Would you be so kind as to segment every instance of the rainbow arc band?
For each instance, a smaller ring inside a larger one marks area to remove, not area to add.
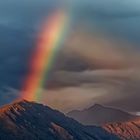
[[[50,72],[55,61],[57,54],[62,46],[63,43],[67,34],[69,26],[69,19],[65,12],[61,11],[56,11],[52,14],[51,14],[47,20],[43,25],[37,41],[37,45],[34,51],[31,59],[29,65],[29,72],[25,80],[25,82],[21,92],[21,98],[26,99],[30,101],[41,101],[43,87],[46,86],[45,82],[49,77]]]

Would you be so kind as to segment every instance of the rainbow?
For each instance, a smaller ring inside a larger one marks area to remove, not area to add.
[[[64,41],[67,31],[69,23],[69,20],[67,15],[66,17],[66,13],[61,11],[56,11],[47,18],[47,20],[43,25],[41,29],[41,31],[38,38],[37,44],[33,53],[29,66],[29,72],[25,81],[22,91],[21,95],[22,97],[20,98],[26,99],[30,101],[40,101],[42,95],[41,95],[44,85],[46,85],[45,83],[46,79],[48,79],[52,66],[54,63],[56,56],[57,53],[61,47]]]

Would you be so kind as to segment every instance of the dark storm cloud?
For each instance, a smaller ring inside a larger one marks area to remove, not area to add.
[[[122,1],[118,0],[105,0],[93,1],[89,0],[87,1],[81,1],[78,3],[77,1],[77,6],[74,7],[75,12],[73,12],[76,20],[77,19],[80,20],[85,23],[89,26],[95,30],[94,26],[92,25],[95,25],[96,29],[100,29],[100,31],[104,31],[115,37],[122,39],[122,38],[130,41],[131,42],[140,43],[139,40],[140,40],[139,37],[140,32],[139,28],[140,18],[140,8],[139,10],[140,2],[137,0],[133,0],[135,1],[130,0],[126,0]]]
[[[77,16],[81,18],[83,17],[84,18],[89,18],[90,20],[95,18],[110,19],[121,18],[119,19],[123,18],[123,19],[127,18],[131,18],[140,17],[140,10],[138,9],[131,9],[133,10],[127,9],[128,7],[124,9],[121,9],[121,6],[120,9],[112,9],[116,6],[114,5],[111,6],[112,8],[107,7],[105,8],[102,7],[105,5],[101,4],[95,7],[94,3],[93,5],[84,5],[79,8],[80,9],[75,9],[76,13],[77,11]]]
[[[28,66],[28,62],[31,56],[31,53],[34,48],[36,42],[36,38],[39,27],[40,22],[45,18],[43,17],[47,17],[48,13],[55,8],[56,8],[56,3],[58,7],[59,6],[56,1],[48,1],[40,0],[42,1],[34,0],[27,1],[27,0],[21,2],[21,1],[16,0],[8,1],[10,0],[6,1],[0,1],[0,65],[0,77],[1,81],[0,82],[0,86],[9,86],[17,88],[21,88],[20,87],[27,72]]]
[[[4,87],[0,89],[0,106],[7,104],[13,101],[17,98],[19,97],[19,91],[9,87]]]
[[[8,1],[1,1],[0,4],[0,16],[1,14],[0,23],[0,30],[1,34],[0,35],[1,39],[0,42],[1,48],[0,59],[1,63],[2,77],[4,77],[3,75],[10,75],[6,77],[13,75],[10,79],[15,79],[12,77],[17,77],[15,81],[20,78],[19,77],[21,74],[23,78],[26,71],[26,67],[28,66],[24,63],[26,63],[30,54],[31,49],[33,46],[34,40],[36,35],[38,22],[40,22],[40,19],[47,15],[49,10],[50,11],[58,6],[62,7],[62,3],[59,1],[52,1],[48,0],[48,1],[43,0],[39,1],[38,0],[32,1],[34,0],[27,1],[27,0],[20,2],[18,0]],[[121,7],[117,9],[113,7],[119,7],[115,5],[119,3],[117,2],[106,1],[98,2],[97,1],[93,2],[89,1],[85,2],[83,1],[79,3],[77,0],[78,6],[77,5],[76,8],[77,15],[82,15],[86,18],[87,17],[89,17],[89,19],[94,19],[95,15],[102,16],[113,16],[124,15],[126,14],[131,16],[131,15],[135,14],[139,10],[132,8],[130,11],[130,9],[126,7],[125,3],[121,4],[120,2],[120,6]],[[83,70],[90,69],[90,67],[87,63],[82,60],[78,58],[73,58],[73,56],[66,56],[62,57],[62,64],[58,66],[56,65],[57,68],[60,67],[60,69],[70,71],[68,70],[75,71],[79,71]],[[8,60],[5,59],[12,59],[12,64],[9,64]],[[61,59],[58,58],[58,64],[61,63]],[[5,78],[1,78],[4,80],[2,81],[7,81],[7,79]],[[8,86],[11,83],[11,82],[8,82]],[[110,8],[108,8],[108,3],[109,5]],[[12,83],[18,84],[14,82],[12,82]],[[92,3],[93,4],[88,4],[88,3]],[[81,4],[84,3],[83,5]],[[15,60],[15,65],[14,63]],[[12,68],[10,67],[13,66]],[[9,80],[12,81],[14,80]],[[25,68],[25,72],[24,71]]]
[[[111,33],[120,35],[120,38],[125,37],[129,40],[139,39],[139,34],[140,12],[139,8],[140,4],[138,1],[127,0],[97,0],[95,1],[91,0],[83,1],[75,0],[70,2],[72,7],[73,17],[73,24],[88,29],[80,24],[86,22],[89,28],[93,27],[87,31],[97,30],[93,36],[95,38],[90,40],[91,36],[86,34],[82,39],[80,35],[85,33],[77,34],[75,29],[73,29],[77,40],[71,40],[65,44],[63,48],[58,55],[56,59],[57,59],[49,79],[46,87],[48,90],[46,94],[44,94],[44,100],[46,99],[45,96],[49,94],[49,98],[53,98],[51,102],[54,106],[57,102],[69,105],[68,109],[72,109],[73,103],[83,107],[87,106],[89,101],[92,105],[95,100],[107,105],[112,105],[132,111],[140,110],[138,107],[139,93],[139,57],[138,58],[139,52],[133,50],[134,46],[121,43],[116,39],[117,44],[113,42],[111,37],[107,38],[98,38],[96,33],[99,31],[102,33]],[[36,36],[41,22],[52,10],[63,5],[59,0],[26,0],[22,1],[16,0],[6,0],[4,1],[0,1],[0,72],[0,94],[1,92],[0,100],[2,104],[7,103],[18,97],[19,92],[12,88],[20,89],[28,69],[28,63],[31,56],[32,49],[34,49]],[[2,89],[6,86],[13,87],[6,89]],[[131,105],[132,99],[137,101]],[[77,44],[78,39],[81,42]],[[122,47],[126,49],[117,49]],[[131,68],[135,70],[131,72]],[[131,51],[128,50],[129,46]],[[54,98],[58,99],[53,100]],[[103,100],[106,99],[106,102]]]
[[[79,6],[81,8],[86,9],[84,10],[90,9],[88,10],[92,9],[96,12],[94,13],[99,13],[99,14],[101,13],[107,15],[118,15],[125,14],[123,15],[127,14],[125,15],[131,14],[129,15],[133,14],[132,15],[136,13],[139,13],[140,11],[139,9],[140,3],[138,0],[122,0],[124,1],[120,0],[113,0],[115,1],[109,0],[104,0],[94,1],[90,0],[84,1],[83,1],[78,0],[74,2],[78,4],[73,5],[75,6],[75,8]]]
[[[68,71],[62,71],[56,72],[51,76],[51,80],[49,80],[50,87],[47,87],[53,90],[55,88],[73,87],[79,87],[83,85],[89,85],[94,86],[94,84],[107,83],[113,84],[113,82],[119,81],[123,80],[122,81],[128,80],[128,77],[123,75],[123,72],[122,75],[120,71],[115,71],[115,72],[111,70],[109,71],[99,70],[95,71],[97,70],[90,71],[92,70],[88,71],[76,72]]]
[[[65,47],[64,45],[64,49],[61,49],[58,54],[56,60],[55,64],[54,65],[54,69],[53,67],[54,71],[64,70],[67,71],[73,71],[77,72],[76,71],[78,72],[83,71],[91,67],[85,62],[83,61],[85,60],[81,60],[78,56],[74,55],[72,55],[65,53]]]

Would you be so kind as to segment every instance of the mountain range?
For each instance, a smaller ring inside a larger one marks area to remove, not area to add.
[[[120,122],[129,121],[139,118],[138,116],[130,114],[130,113],[123,111],[122,110],[109,107],[105,107],[105,106],[98,104],[96,104],[92,106],[91,107],[80,111],[81,110],[75,110],[68,113],[67,114],[68,116],[73,118],[81,123],[85,125],[104,125],[109,123]]]
[[[4,106],[0,108],[0,140],[140,140],[140,119],[138,118],[134,120],[117,123],[109,123],[101,126],[85,125],[84,125],[73,119],[56,110],[50,108],[50,107],[40,104],[34,102],[30,102],[25,100],[20,100],[22,101],[17,101],[11,104]]]
[[[87,109],[81,110],[75,110],[68,113],[67,114],[68,116],[73,118],[81,123],[85,125],[98,125],[103,128],[110,133],[113,134],[117,136],[122,140],[140,140],[140,117],[121,110],[119,109],[108,107],[103,106],[98,104],[96,104]]]
[[[79,123],[73,119],[65,116],[64,114],[50,108],[41,104],[38,104],[34,102],[29,102],[25,100],[21,100],[23,101],[18,101],[11,104],[5,106],[0,109],[0,140],[119,140],[119,138],[113,134],[112,134],[104,129],[104,128],[92,126],[85,126]]]

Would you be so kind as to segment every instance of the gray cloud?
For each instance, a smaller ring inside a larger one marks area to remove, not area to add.
[[[88,106],[95,104],[93,103],[98,103],[111,106],[117,107],[131,112],[138,111],[140,110],[139,105],[139,101],[140,97],[139,93],[140,89],[139,87],[140,77],[139,72],[134,70],[92,70],[94,71],[74,72],[67,72],[61,71],[54,75],[54,81],[52,81],[54,87],[48,88],[44,92],[43,98],[43,102],[48,104],[54,107],[55,108],[65,111],[71,110],[76,108],[79,109],[84,108]]]
[[[62,52],[66,53],[66,57],[60,59],[57,63],[65,66],[61,67],[52,73],[51,77],[44,93],[44,101],[45,103],[45,98],[49,100],[50,98],[49,104],[54,107],[65,111],[70,110],[75,108],[79,108],[91,105],[95,103],[99,103],[111,106],[122,108],[129,111],[139,111],[138,103],[138,99],[140,99],[139,93],[140,89],[139,87],[140,77],[139,69],[140,69],[139,55],[139,51],[134,47],[134,48],[126,42],[116,41],[112,38],[110,38],[103,36],[91,34],[82,33],[81,31],[78,35],[76,31],[76,36],[72,35],[69,41],[65,43],[66,46]],[[67,57],[71,55],[73,59],[74,58],[80,58],[77,60],[80,60],[76,65],[80,64],[80,61],[87,63],[85,69],[78,70],[73,68],[76,66],[72,64],[70,67],[68,63],[63,63],[64,59],[67,62],[71,57]],[[76,103],[75,98],[76,94],[78,94],[79,98]],[[131,105],[129,101],[136,100],[136,102]],[[89,97],[88,95],[84,102],[84,98],[88,92]],[[64,103],[67,102],[63,108],[61,103]],[[71,101],[74,100],[74,105]],[[67,100],[70,98],[71,100]]]

